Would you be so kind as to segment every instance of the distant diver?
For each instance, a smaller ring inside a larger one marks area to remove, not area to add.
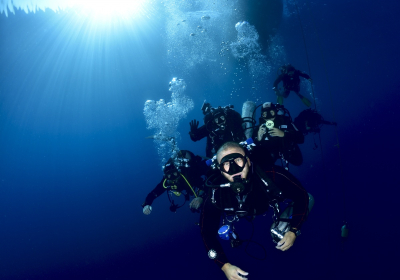
[[[154,200],[168,190],[168,198],[170,202],[170,211],[175,212],[179,208],[183,206],[186,202],[190,200],[190,197],[194,197],[189,206],[193,212],[198,210],[202,204],[204,195],[203,186],[203,180],[201,176],[204,174],[207,167],[201,157],[195,156],[192,152],[185,150],[180,150],[175,158],[170,158],[164,166],[164,175],[161,181],[147,196],[142,205],[144,214],[149,215],[152,211],[152,204]],[[180,205],[176,204],[173,198],[174,196],[179,197],[183,194],[184,202]]]
[[[309,133],[319,133],[321,128],[324,124],[329,125],[335,125],[336,127],[337,123],[335,122],[331,122],[324,120],[322,116],[316,110],[312,109],[308,109],[304,110],[295,118],[294,123],[297,128],[304,134],[302,135],[306,135]]]
[[[300,77],[307,79],[311,82],[312,80],[309,75],[296,69],[292,65],[288,64],[280,67],[281,73],[275,81],[274,80],[273,89],[277,96],[277,102],[283,106],[283,100],[289,96],[290,91],[294,91],[299,97],[306,106],[309,107],[312,105],[311,101],[299,93],[300,91]],[[278,85],[282,80],[283,86],[283,93],[278,89]]]
[[[302,164],[303,158],[301,151],[298,144],[304,144],[304,136],[293,123],[289,111],[282,105],[266,102],[262,105],[261,116],[259,120],[259,126],[254,129],[253,136],[256,144],[253,161],[263,167],[273,164],[280,158],[282,162],[282,166],[288,169],[288,163],[298,166]]]
[[[212,158],[221,145],[228,141],[233,141],[238,142],[246,140],[246,138],[242,124],[243,123],[241,115],[233,109],[233,105],[229,105],[224,107],[212,108],[210,104],[205,101],[204,102],[201,109],[204,115],[204,125],[199,128],[199,121],[193,119],[190,123],[190,131],[189,133],[191,140],[196,142],[207,136],[206,155],[208,158]]]

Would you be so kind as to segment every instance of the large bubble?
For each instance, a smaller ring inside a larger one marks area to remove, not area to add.
[[[171,102],[165,102],[164,98],[157,101],[151,100],[147,100],[144,105],[144,113],[147,125],[147,129],[152,130],[155,134],[150,138],[153,138],[158,154],[161,159],[161,164],[163,164],[171,157],[175,157],[179,149],[177,143],[177,139],[179,139],[179,133],[177,129],[180,120],[186,117],[187,113],[194,108],[193,100],[188,97],[184,94],[186,87],[186,82],[182,79],[173,78],[169,85],[169,91],[171,91]]]

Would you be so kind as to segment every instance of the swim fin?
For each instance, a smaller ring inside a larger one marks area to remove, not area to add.
[[[283,105],[284,98],[282,97],[284,96],[278,95],[277,96],[277,103],[280,103],[278,104]]]
[[[312,103],[310,100],[303,96],[301,99],[304,104],[308,107],[310,107]]]

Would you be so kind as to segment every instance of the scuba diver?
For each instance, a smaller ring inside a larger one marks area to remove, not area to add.
[[[267,212],[269,207],[273,208],[275,220],[271,228],[270,232],[278,250],[285,251],[292,247],[313,204],[313,199],[294,176],[284,169],[278,166],[272,166],[268,169],[262,169],[251,162],[246,153],[247,149],[234,142],[227,142],[221,146],[213,160],[212,166],[221,172],[208,178],[205,183],[210,191],[204,203],[200,219],[201,233],[208,255],[223,271],[228,279],[245,279],[249,273],[230,263],[217,236],[217,232],[221,240],[230,240],[233,248],[240,242],[234,228],[234,223],[241,218],[253,219],[256,215],[261,215]],[[285,199],[290,199],[291,203],[283,212],[279,211]],[[223,225],[219,226],[221,217],[223,217]]]
[[[194,197],[189,206],[193,212],[199,209],[203,201],[204,191],[202,190],[203,182],[202,175],[207,171],[207,166],[200,156],[195,156],[192,152],[185,150],[180,150],[175,158],[170,158],[165,165],[163,169],[164,175],[161,181],[147,196],[142,206],[144,215],[149,215],[152,211],[152,204],[154,200],[168,190],[168,198],[171,204],[170,210],[175,213],[177,209],[183,206],[186,202],[190,200],[190,197]],[[178,197],[183,195],[184,201],[180,206],[174,202],[173,195]]]
[[[206,153],[206,157],[211,158],[222,144],[228,141],[233,141],[238,142],[246,140],[246,138],[242,124],[243,122],[240,114],[232,109],[233,105],[226,106],[224,107],[212,108],[210,104],[205,101],[204,102],[201,109],[204,115],[204,125],[198,128],[199,122],[193,119],[190,123],[190,131],[189,133],[191,140],[196,142],[207,136]]]
[[[283,100],[289,96],[290,91],[294,91],[299,97],[306,106],[309,107],[312,105],[311,101],[299,93],[300,91],[300,76],[312,82],[312,80],[309,75],[296,69],[292,65],[288,64],[280,67],[281,73],[275,81],[274,80],[273,89],[277,96],[277,102],[283,106]],[[279,92],[278,85],[282,80],[283,86],[283,92]]]
[[[325,121],[323,118],[316,110],[312,109],[308,109],[304,110],[295,118],[294,123],[299,130],[304,134],[302,135],[306,135],[309,133],[319,133],[321,128],[324,124],[329,125],[338,125],[336,124],[338,123],[334,122]]]
[[[304,143],[304,136],[301,131],[299,131],[293,123],[288,110],[282,105],[266,102],[262,105],[261,116],[259,120],[259,126],[254,128],[253,137],[256,143],[255,151],[252,155],[252,160],[262,167],[267,167],[274,164],[280,158],[284,167],[288,170],[288,163],[291,163],[296,166],[302,165],[303,159],[302,154],[298,144]]]

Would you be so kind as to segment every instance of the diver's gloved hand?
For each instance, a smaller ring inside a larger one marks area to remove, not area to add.
[[[284,132],[281,130],[277,128],[273,128],[268,131],[268,132],[270,136],[277,137],[284,137]]]
[[[230,280],[247,280],[246,275],[247,277],[248,273],[240,269],[240,268],[230,264],[231,263],[225,263],[221,269],[225,273],[226,277]]]
[[[203,201],[203,198],[199,197],[197,197],[193,199],[189,205],[190,208],[195,209],[197,210],[201,205]]]
[[[295,239],[296,241],[296,236],[294,232],[290,231],[287,231],[284,236],[277,244],[276,248],[282,251],[286,251],[287,250],[291,247],[293,246]]]
[[[260,141],[263,139],[264,134],[265,134],[267,129],[266,128],[265,124],[264,124],[259,127],[259,128],[257,140]]]
[[[195,121],[197,120],[196,119],[192,120],[189,124],[190,124],[190,133],[196,133],[197,130],[199,125],[199,121]]]
[[[145,215],[149,215],[151,213],[152,209],[153,208],[149,205],[146,205],[145,207],[144,205],[143,212]]]

